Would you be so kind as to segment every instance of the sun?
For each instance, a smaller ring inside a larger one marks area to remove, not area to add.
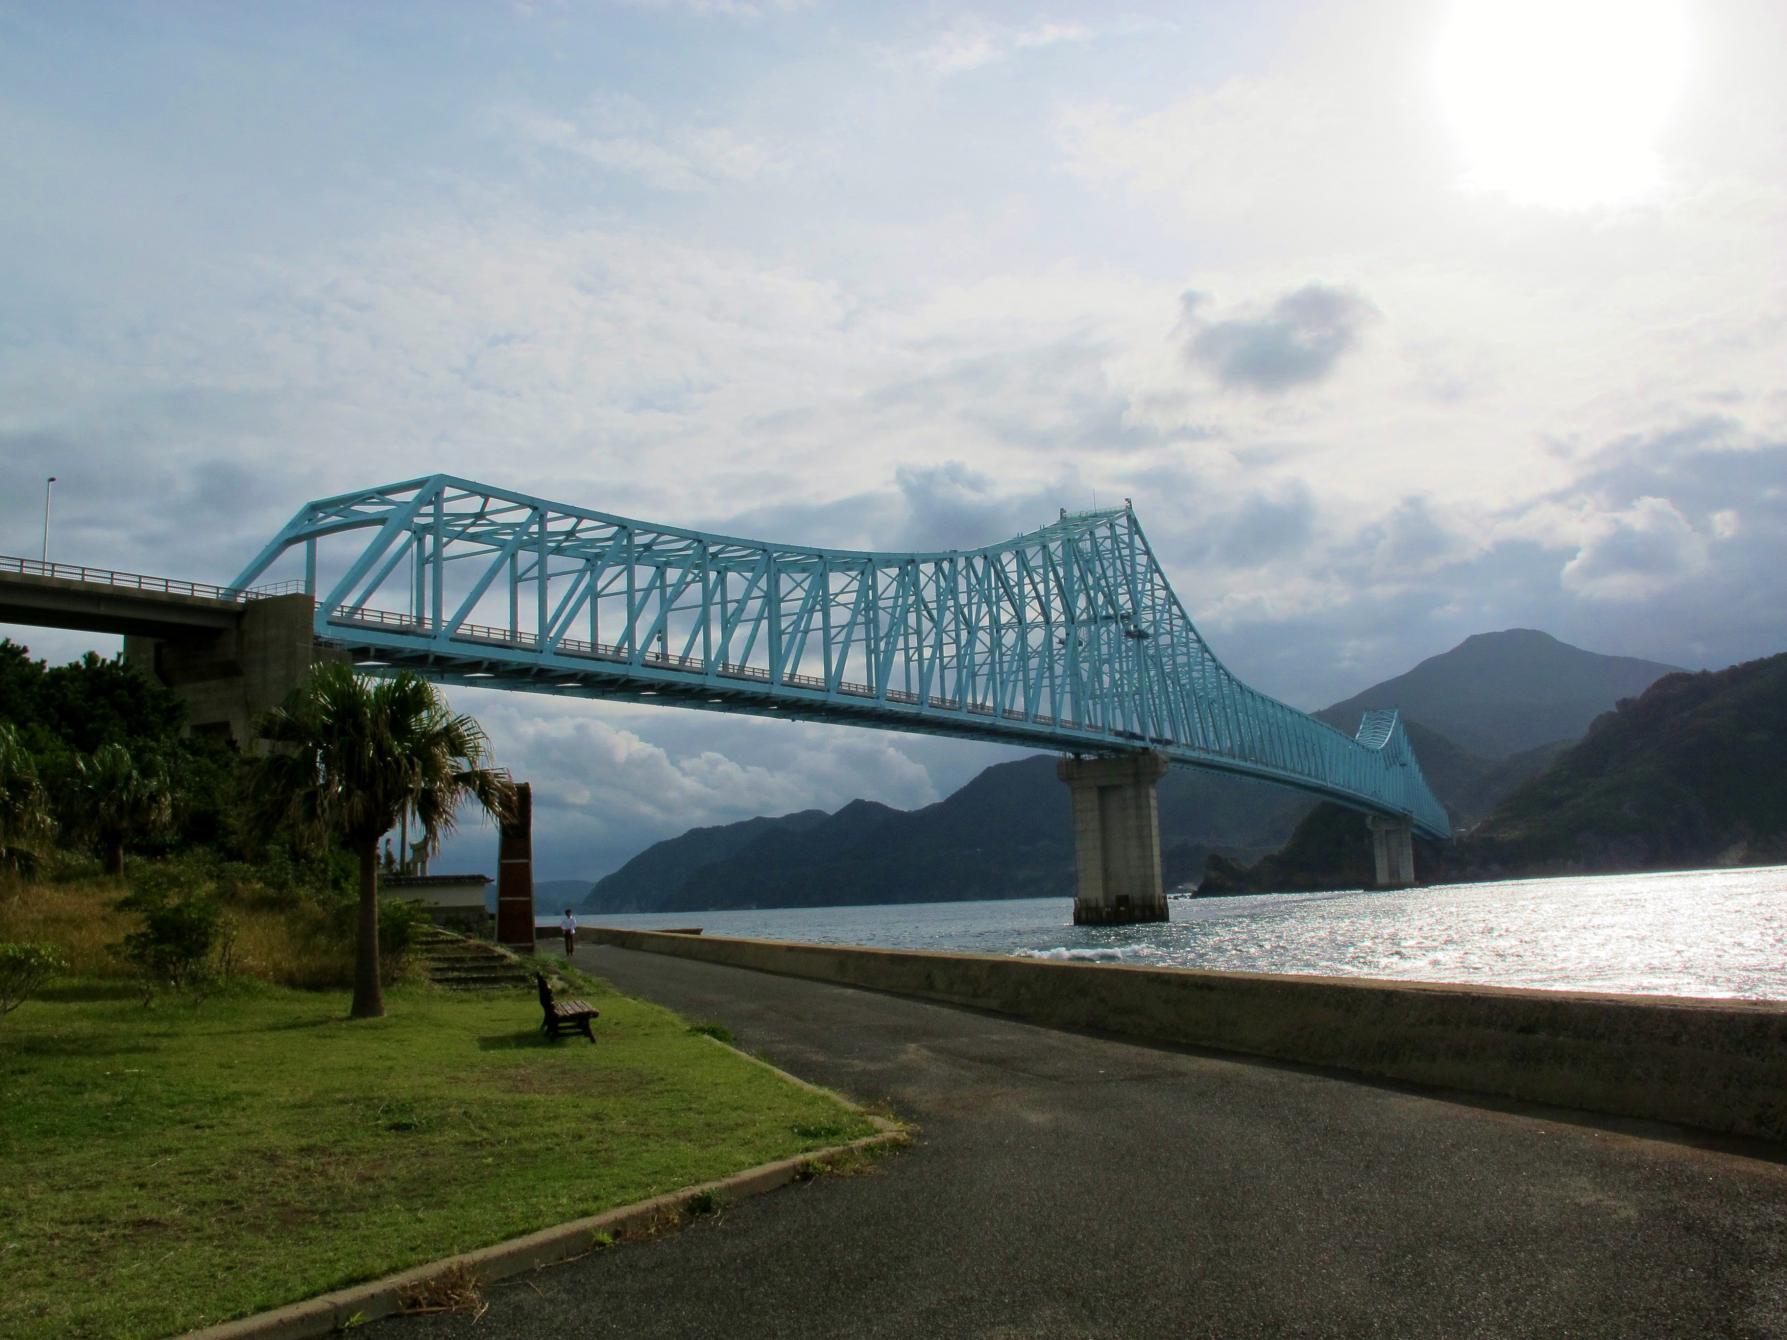
[[[1442,103],[1465,161],[1462,183],[1469,190],[1501,193],[1520,203],[1563,209],[1583,209],[1632,203],[1654,190],[1663,180],[1657,141],[1684,82],[1688,33],[1682,7],[1673,0],[1459,0],[1435,54]]]

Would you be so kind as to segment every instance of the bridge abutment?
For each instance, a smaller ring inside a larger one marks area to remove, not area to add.
[[[266,710],[282,703],[318,660],[341,654],[316,647],[313,627],[314,603],[309,595],[297,594],[252,599],[228,628],[195,630],[189,634],[151,636],[126,634],[124,660],[171,689],[186,704],[190,726],[195,732],[225,735],[243,749],[253,748],[255,719]]]
[[[1378,887],[1407,887],[1416,883],[1412,840],[1413,832],[1412,823],[1407,820],[1393,820],[1371,815],[1367,820],[1372,836],[1376,883]]]
[[[1162,880],[1156,785],[1168,766],[1166,755],[1152,752],[1119,757],[1065,758],[1057,763],[1058,776],[1070,787],[1073,807],[1077,881],[1074,920],[1075,924],[1114,924],[1168,920],[1168,911]]]

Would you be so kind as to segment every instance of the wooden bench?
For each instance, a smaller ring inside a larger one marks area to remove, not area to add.
[[[535,973],[540,1000],[544,1015],[542,1030],[552,1039],[557,1039],[561,1033],[580,1030],[591,1042],[595,1042],[590,1022],[599,1016],[599,1011],[582,1000],[556,1001],[544,974]]]

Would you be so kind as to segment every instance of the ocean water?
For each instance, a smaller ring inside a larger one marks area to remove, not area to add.
[[[1169,923],[1123,927],[1075,927],[1069,898],[579,917],[583,924],[651,929],[698,926],[715,935],[1264,973],[1299,973],[1669,995],[1787,1000],[1787,867],[1525,880],[1412,889],[1172,900]]]

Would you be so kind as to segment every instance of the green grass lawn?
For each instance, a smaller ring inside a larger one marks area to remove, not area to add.
[[[406,987],[389,992],[387,1019],[349,1023],[344,999],[263,986],[193,1007],[166,1000],[147,1010],[129,987],[93,984],[55,989],[0,1021],[0,1336],[158,1337],[297,1299],[870,1132],[868,1120],[696,1035],[672,1013],[594,986],[576,991],[601,1007],[597,1047],[579,1037],[548,1045],[538,1034],[539,1006],[530,993],[477,996]]]

